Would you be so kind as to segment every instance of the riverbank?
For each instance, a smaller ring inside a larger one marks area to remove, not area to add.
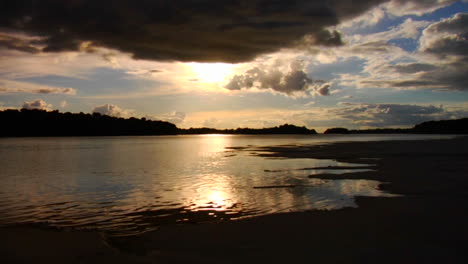
[[[140,235],[128,237],[111,237],[95,232],[66,232],[33,228],[0,228],[0,235],[3,245],[0,250],[0,262],[9,263],[174,263],[343,263],[467,263],[468,224],[466,220],[468,215],[468,163],[468,138],[457,138],[450,140],[361,142],[341,143],[309,147],[305,146],[262,147],[256,150],[257,155],[268,157],[297,158],[319,158],[375,164],[375,171],[338,175],[316,175],[312,177],[370,179],[385,182],[380,188],[403,196],[391,198],[380,198],[356,197],[358,208],[348,208],[332,211],[314,211],[269,215],[228,222],[161,226],[158,230]]]

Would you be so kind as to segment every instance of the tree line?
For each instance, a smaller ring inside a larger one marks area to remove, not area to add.
[[[268,128],[255,129],[251,128],[224,129],[205,128],[199,128],[179,129],[179,134],[318,134],[314,129],[309,129],[305,127],[301,127],[289,124],[285,124],[279,126]]]
[[[20,109],[22,110],[8,110],[0,111],[0,122],[3,126],[0,130],[0,136],[100,136],[113,136],[136,135],[174,135],[178,133],[178,128],[173,124],[168,122],[147,120],[144,118],[139,119],[132,117],[127,119],[108,116],[97,113],[89,114],[81,113],[61,113],[57,110],[52,111]]]
[[[251,128],[223,129],[205,128],[196,128],[182,129],[169,122],[149,120],[145,118],[122,118],[105,115],[98,113],[86,114],[82,112],[78,113],[61,113],[57,110],[52,111],[23,109],[19,110],[9,110],[0,111],[0,137],[33,136],[114,136],[137,135],[175,135],[180,134],[184,135],[197,134],[317,134],[316,130],[289,124],[268,128],[255,129]],[[396,128],[387,128],[356,130],[349,130],[341,127],[327,129],[323,134],[392,134],[396,133],[403,134],[415,133],[426,134],[468,134],[468,118],[461,119],[424,122],[408,129]]]

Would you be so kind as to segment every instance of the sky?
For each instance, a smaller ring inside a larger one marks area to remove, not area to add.
[[[169,121],[182,128],[197,127],[230,128],[244,127],[259,128],[276,126],[287,123],[323,131],[331,127],[363,128],[408,127],[425,121],[468,117],[468,1],[440,0],[336,0],[332,1],[230,0],[127,1],[57,0],[7,0],[0,3],[0,109],[37,109],[106,114],[118,117],[135,117]]]

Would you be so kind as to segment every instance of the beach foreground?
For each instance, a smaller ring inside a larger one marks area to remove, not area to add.
[[[364,142],[344,143],[307,147],[265,147],[258,150],[258,155],[270,157],[297,158],[319,158],[376,164],[376,171],[336,175],[319,175],[314,177],[332,178],[369,179],[385,182],[380,188],[402,196],[389,198],[377,197],[356,197],[358,207],[331,211],[313,211],[270,215],[226,222],[160,226],[158,230],[136,236],[122,237],[110,237],[98,232],[68,232],[30,227],[0,227],[1,242],[0,263],[250,263],[461,263],[467,263],[468,217],[468,138],[463,137],[449,140]]]

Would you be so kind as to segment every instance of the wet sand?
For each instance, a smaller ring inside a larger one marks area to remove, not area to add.
[[[310,176],[331,179],[369,179],[386,182],[379,187],[402,196],[393,198],[373,197],[356,197],[358,208],[348,208],[332,211],[314,211],[278,214],[227,222],[160,226],[158,230],[133,237],[110,237],[97,232],[67,232],[29,227],[0,228],[0,263],[208,263],[436,263],[468,263],[468,137],[448,140],[368,142],[340,143],[320,146],[280,147],[265,147],[257,150],[258,155],[269,157],[298,158],[321,158],[375,165],[375,171],[339,175],[329,174]]]

